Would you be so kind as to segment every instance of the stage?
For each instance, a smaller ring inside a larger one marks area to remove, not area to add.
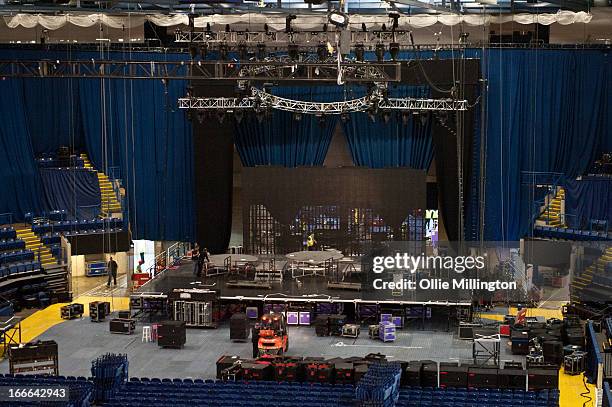
[[[334,289],[328,287],[329,276],[313,275],[296,278],[291,278],[290,271],[280,259],[275,261],[278,272],[284,268],[282,280],[267,282],[269,288],[258,287],[250,288],[228,287],[228,283],[252,281],[237,273],[226,273],[205,277],[196,277],[194,264],[190,261],[185,261],[179,268],[167,270],[137,290],[136,293],[160,293],[167,294],[176,289],[205,289],[218,290],[220,299],[225,302],[245,301],[252,302],[281,302],[304,303],[328,302],[400,305],[460,306],[471,306],[472,302],[469,290],[404,290],[400,292],[385,290],[375,290],[370,282],[363,276],[352,277],[355,285],[361,283],[361,289]],[[223,263],[218,260],[222,257],[227,259],[228,255],[211,256],[212,266],[221,270]],[[270,261],[262,259],[251,266],[261,271]],[[237,262],[246,255],[235,255]]]

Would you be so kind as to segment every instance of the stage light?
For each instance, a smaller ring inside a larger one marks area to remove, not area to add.
[[[343,113],[340,118],[343,123],[346,123],[350,121],[350,115],[347,113]]]
[[[329,55],[326,44],[322,43],[319,43],[317,46],[317,54],[318,58],[320,61],[324,61]]]
[[[302,115],[303,114],[295,112],[297,113],[294,113],[293,118],[294,120],[299,122],[300,121],[302,120]]]
[[[199,123],[202,124],[204,122],[205,116],[204,111],[200,110],[198,110],[196,116]]]
[[[327,32],[328,28],[328,27],[327,23],[324,23],[323,26],[323,32]]]
[[[288,44],[287,50],[288,48],[288,54],[291,59],[295,60],[299,59],[299,49],[297,44],[294,43]]]
[[[361,27],[362,32],[367,32],[367,27],[365,23],[363,23],[362,22]]]
[[[399,12],[395,11],[391,11],[389,14],[389,17],[393,20],[392,25],[392,31],[395,31],[398,27],[398,21],[400,16]]]
[[[368,109],[367,112],[367,114],[370,119],[373,123],[376,122],[376,115],[374,110],[372,109]]]
[[[362,62],[364,61],[365,51],[365,49],[364,44],[363,44],[360,43],[355,45],[355,56],[357,61]]]
[[[234,113],[234,117],[237,123],[241,123],[241,122],[243,118],[243,112],[241,109],[237,109]]]
[[[228,58],[228,48],[227,44],[223,43],[219,45],[219,59],[222,60],[227,60]]]
[[[409,120],[409,112],[405,111],[401,113],[402,121],[402,122],[404,126],[408,124]]]
[[[381,29],[382,32],[387,31],[387,28],[385,23],[383,23]]]
[[[395,61],[399,55],[400,49],[400,44],[396,42],[392,42],[394,43],[390,43],[389,47],[389,51],[392,59],[393,60]]]
[[[385,49],[385,47],[383,43],[377,43],[375,49],[375,54],[377,58],[378,62],[380,62],[384,61]]]
[[[191,32],[195,31],[194,30],[195,25],[194,22],[196,15],[192,13],[189,13],[188,16],[188,25]]]
[[[269,32],[269,27],[267,23],[264,23],[264,27],[263,25],[265,33],[268,34]]]
[[[386,111],[385,110],[382,114],[383,120],[385,124],[388,124],[391,118],[391,116],[390,112]]]
[[[437,112],[437,116],[440,123],[440,124],[445,125],[446,125],[447,122],[449,117],[447,111],[443,111],[443,110]]]
[[[225,26],[225,32],[229,32],[231,31],[230,26],[231,25],[227,24]]]
[[[201,58],[203,61],[206,57],[208,53],[208,48],[209,46],[207,42],[200,45],[200,52]]]
[[[222,110],[217,110],[216,114],[217,120],[220,122],[218,123],[223,123],[225,118],[225,112]]]
[[[209,22],[207,22],[206,25],[206,32],[209,33],[211,32],[211,26]]]
[[[263,60],[266,58],[267,54],[266,47],[265,43],[258,43],[257,46],[257,59],[259,60]]]
[[[193,87],[191,86],[187,86],[186,89],[186,96],[187,98],[191,98],[193,95]]]
[[[324,127],[326,123],[326,119],[325,115],[324,115],[320,114],[322,115],[317,115],[318,121],[318,123],[320,127]]]
[[[420,115],[420,121],[422,126],[426,126],[429,121],[430,116],[428,112],[422,112]]]
[[[247,45],[243,42],[242,42],[238,44],[238,52],[239,58],[240,60],[244,60],[248,59],[248,52]]]
[[[189,53],[192,60],[198,55],[198,48],[192,45],[189,48]]]
[[[329,23],[333,24],[337,27],[343,28],[347,27],[349,23],[349,19],[348,15],[338,10],[334,10],[329,13],[328,18]]]
[[[285,32],[288,33],[293,32],[291,24],[291,21],[296,19],[297,18],[296,15],[292,14],[290,14],[286,16],[286,21]]]
[[[262,109],[260,109],[256,111],[256,117],[259,123],[261,123],[264,121],[265,117],[265,111]]]

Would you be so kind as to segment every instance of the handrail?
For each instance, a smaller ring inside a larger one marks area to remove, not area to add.
[[[552,193],[556,196],[558,190],[557,190],[565,174],[558,172],[532,171],[521,171],[521,185],[529,185],[534,187],[539,185],[548,187],[548,192],[542,199],[538,199],[533,203],[538,208],[545,206],[542,211],[536,210],[532,217],[531,222],[532,226],[540,216],[545,215],[546,225],[549,225],[552,219],[550,213],[550,205],[553,200],[549,198]],[[563,219],[559,218],[559,220],[563,221]]]
[[[176,242],[165,250],[156,255],[153,263],[146,271],[151,277],[151,279],[155,279],[166,271],[171,263],[171,261],[173,265],[175,261],[185,256],[190,248],[190,244],[186,242]]]

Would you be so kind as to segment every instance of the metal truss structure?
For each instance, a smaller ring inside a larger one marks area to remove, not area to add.
[[[26,77],[49,78],[66,77],[83,78],[136,79],[165,79],[259,81],[301,81],[338,82],[338,62],[301,62],[285,60],[245,61],[195,61],[191,60],[181,61],[136,61],[96,60],[92,59],[71,61],[51,60],[8,60],[0,61],[0,77]],[[349,62],[340,62],[343,82],[360,83],[383,82],[397,82],[401,80],[401,66],[399,62]]]
[[[342,114],[353,112],[363,112],[375,110],[384,111],[407,111],[411,110],[424,111],[454,111],[467,109],[467,101],[463,100],[441,99],[388,98],[381,98],[377,96],[369,95],[361,98],[337,102],[318,102],[298,101],[279,97],[258,89],[251,88],[252,96],[243,98],[211,97],[207,98],[193,97],[179,98],[178,103],[180,109],[209,110],[219,110],[225,112],[233,112],[239,110],[252,110],[259,111],[265,109],[273,109],[305,114],[324,115]]]
[[[292,32],[276,31],[272,32],[258,31],[187,31],[175,30],[175,43],[204,43],[217,44],[222,43],[230,45],[244,44],[251,47],[262,43],[272,47],[285,47],[289,44],[295,44],[305,47],[312,48],[321,43],[327,43],[336,44],[337,31],[300,31]],[[367,47],[382,43],[387,46],[391,43],[397,43],[402,47],[412,47],[410,31],[350,31],[350,44],[362,44]]]

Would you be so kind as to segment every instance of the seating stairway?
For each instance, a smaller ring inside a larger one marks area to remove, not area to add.
[[[57,259],[53,255],[51,251],[32,230],[29,226],[22,226],[15,228],[17,238],[24,241],[26,249],[35,252],[35,259],[38,260],[38,254],[40,251],[40,262],[43,268],[57,264]]]
[[[97,170],[93,167],[86,154],[80,154],[84,164],[84,168],[88,169],[97,173],[101,195],[101,216],[108,217],[112,214],[122,212],[120,203],[117,199],[112,184],[107,175],[102,172]]]
[[[596,259],[592,264],[587,267],[581,275],[574,278],[571,284],[570,299],[575,302],[580,301],[587,301],[596,299],[600,292],[605,298],[609,298],[609,293],[612,288],[612,247],[608,247],[599,258]],[[592,298],[583,298],[590,295]]]
[[[553,227],[566,227],[561,217],[562,213],[562,202],[565,198],[565,191],[562,187],[558,187],[555,196],[551,199],[548,205],[548,208],[544,207],[541,214],[537,220],[545,225]]]

